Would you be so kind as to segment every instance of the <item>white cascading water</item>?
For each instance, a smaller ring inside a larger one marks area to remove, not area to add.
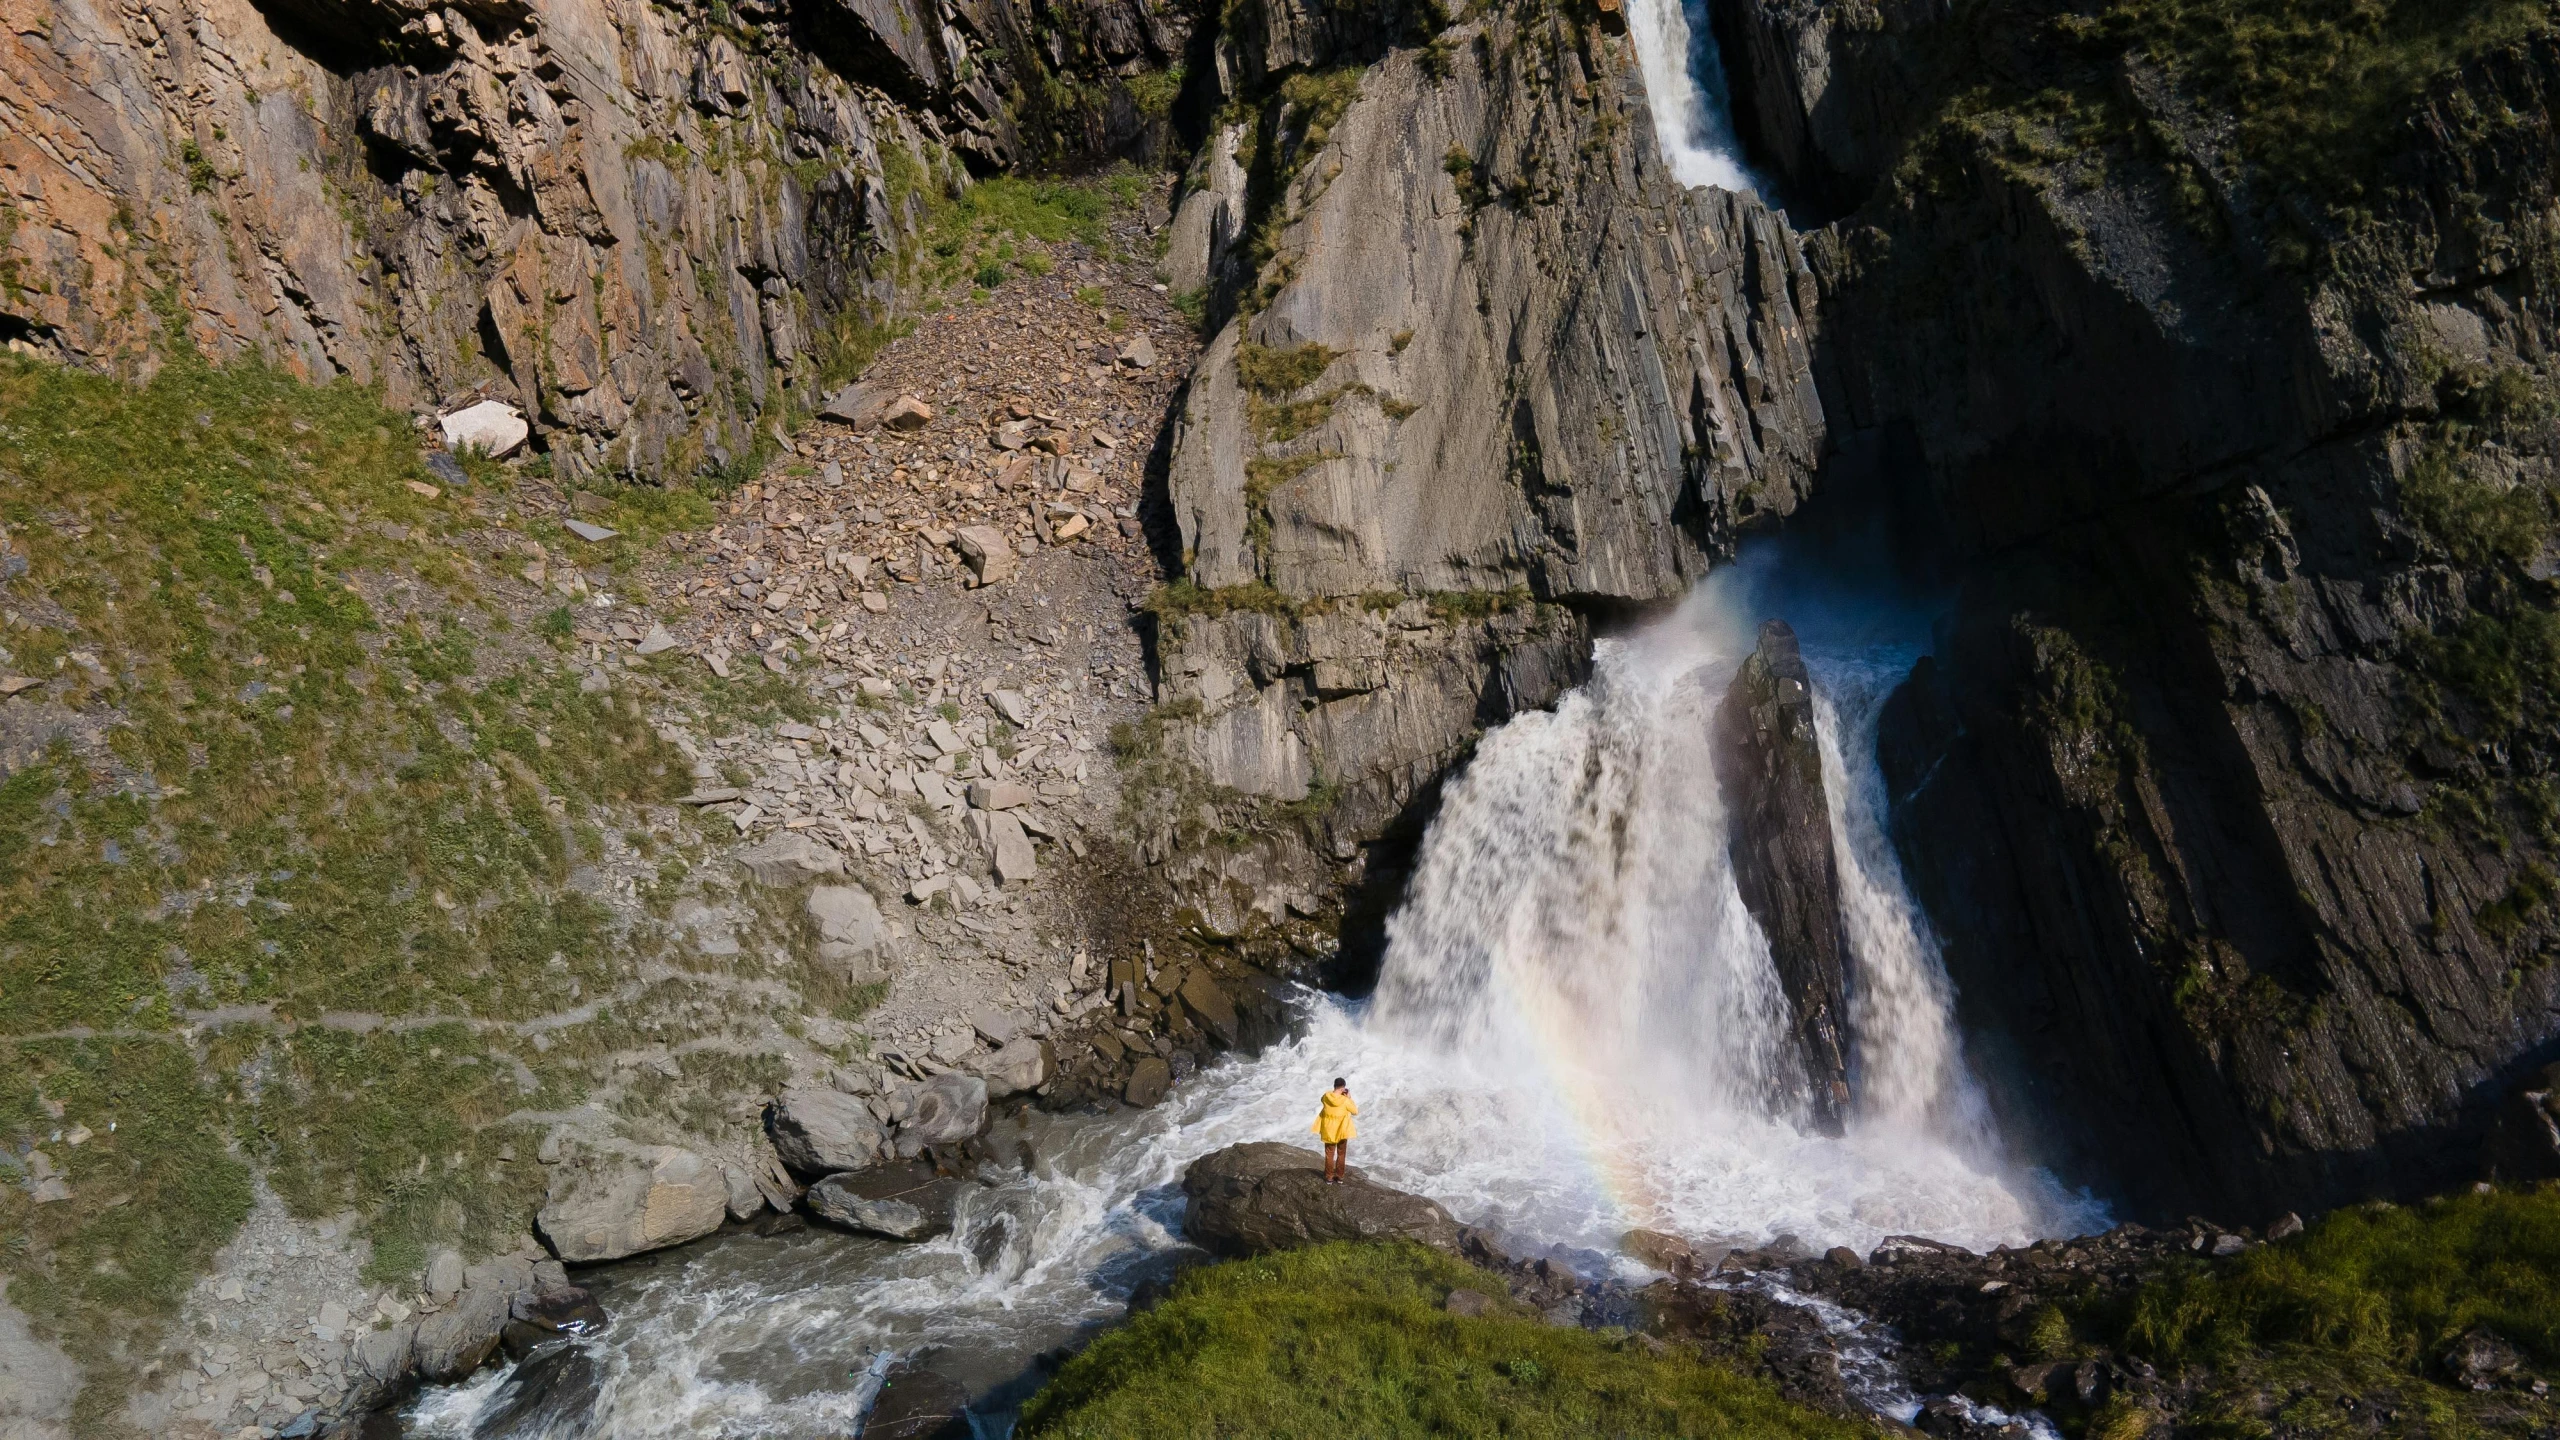
[[[1757,191],[1758,183],[1740,161],[1722,88],[1723,69],[1704,0],[1627,0],[1628,27],[1635,43],[1660,148],[1677,181],[1688,187],[1707,186],[1733,191]]]
[[[1031,1357],[1117,1315],[1132,1287],[1182,1255],[1180,1173],[1193,1158],[1240,1140],[1306,1143],[1315,1100],[1334,1074],[1348,1075],[1364,1107],[1354,1160],[1379,1181],[1429,1194],[1523,1252],[1557,1254],[1587,1270],[1632,1269],[1614,1247],[1635,1226],[1748,1245],[1791,1234],[1815,1249],[1916,1232],[1979,1249],[2102,1225],[2099,1206],[2005,1160],[1963,1062],[1947,980],[1886,839],[1873,739],[1877,709],[1918,653],[1908,623],[1886,611],[1845,625],[1813,604],[1771,596],[1749,564],[1719,572],[1674,614],[1636,635],[1600,642],[1589,684],[1490,733],[1445,795],[1391,936],[1376,998],[1366,1005],[1310,995],[1304,1033],[1256,1058],[1212,1065],[1158,1109],[1101,1117],[1033,1116],[998,1138],[1030,1146],[1030,1171],[971,1194],[953,1236],[908,1247],[815,1230],[770,1237],[736,1235],[596,1273],[592,1279],[615,1324],[590,1346],[603,1380],[586,1428],[478,1430],[505,1375],[429,1395],[412,1412],[413,1433],[442,1436],[811,1436],[840,1434],[871,1398],[883,1352],[917,1355],[1009,1410]],[[1791,1123],[1784,1004],[1763,938],[1736,893],[1707,737],[1709,719],[1767,604],[1796,623],[1812,673],[1851,968],[1856,1097],[1844,1136],[1808,1134]]]

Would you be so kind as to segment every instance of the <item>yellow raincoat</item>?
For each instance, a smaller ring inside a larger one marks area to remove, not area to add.
[[[1331,1145],[1344,1142],[1356,1136],[1356,1127],[1352,1118],[1358,1113],[1358,1106],[1348,1095],[1337,1091],[1327,1091],[1322,1098],[1320,1114],[1311,1127],[1325,1145]]]

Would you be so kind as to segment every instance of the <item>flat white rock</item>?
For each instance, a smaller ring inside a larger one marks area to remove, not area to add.
[[[447,448],[457,452],[467,449],[478,450],[493,458],[502,458],[523,445],[530,435],[529,423],[516,408],[496,400],[485,400],[441,417],[439,423]]]

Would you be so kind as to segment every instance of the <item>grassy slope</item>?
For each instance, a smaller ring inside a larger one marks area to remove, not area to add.
[[[111,1377],[140,1356],[247,1207],[254,1166],[297,1213],[364,1215],[385,1278],[412,1272],[432,1243],[478,1243],[503,1216],[520,1224],[540,1176],[496,1154],[524,1136],[486,1127],[510,1110],[572,1094],[571,1059],[613,1043],[611,1024],[590,1027],[549,1056],[525,1050],[541,1091],[525,1094],[487,1037],[458,1025],[354,1035],[307,1024],[326,1010],[507,1018],[558,1010],[615,973],[604,910],[565,883],[621,806],[682,791],[690,776],[629,698],[584,694],[548,639],[489,599],[455,537],[470,522],[451,496],[426,497],[411,424],[356,387],[309,388],[267,371],[172,364],[141,390],[50,366],[0,365],[0,516],[30,567],[4,590],[0,669],[49,682],[8,703],[10,734],[59,737],[0,781],[0,1135],[36,1143],[83,1124],[99,1137],[78,1148],[48,1143],[79,1198],[41,1207],[0,1186],[11,1298],[94,1372],[82,1419],[93,1429],[122,1389]],[[269,1006],[275,1020],[192,1033],[186,1011]]]
[[[1417,1246],[1336,1244],[1202,1269],[1184,1276],[1168,1300],[1103,1337],[1066,1365],[1024,1412],[1024,1437],[1305,1437],[1477,1436],[1562,1437],[1713,1436],[1723,1440],[1830,1440],[1872,1433],[1870,1428],[1791,1405],[1762,1382],[1740,1378],[1678,1351],[1656,1355],[1632,1339],[1552,1326],[1521,1312],[1463,1320],[1440,1308],[1453,1288],[1503,1293],[1500,1280]]]
[[[2289,1242],[2263,1247],[2224,1265],[2195,1267],[2155,1282],[2141,1291],[2124,1325],[2127,1346],[2166,1363],[2208,1363],[2269,1346],[2299,1345],[2360,1354],[2413,1370],[2424,1367],[2454,1338],[2474,1326],[2486,1326],[2544,1364],[2560,1362],[2560,1193],[2539,1189],[2443,1197],[2415,1207],[2381,1206],[2335,1212]]]

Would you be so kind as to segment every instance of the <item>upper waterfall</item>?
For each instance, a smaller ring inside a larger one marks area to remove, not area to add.
[[[1629,33],[1635,44],[1662,154],[1680,184],[1756,192],[1759,183],[1744,165],[1732,122],[1716,39],[1708,23],[1706,0],[1628,0]]]

